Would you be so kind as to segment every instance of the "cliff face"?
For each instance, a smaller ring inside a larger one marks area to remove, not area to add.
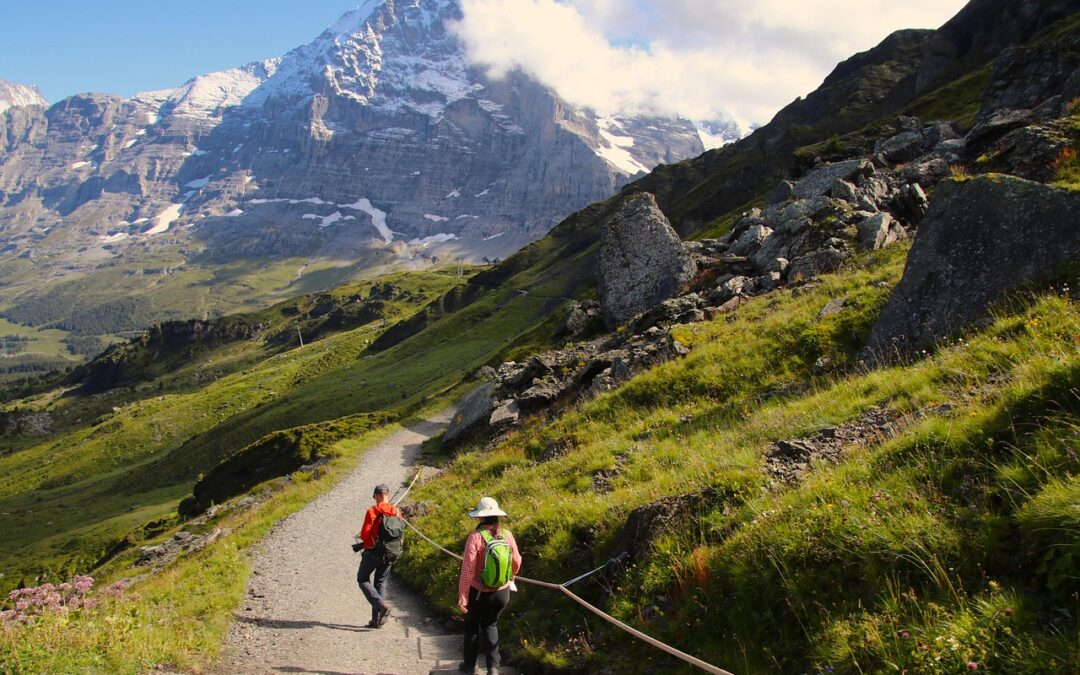
[[[139,94],[130,100],[88,93],[48,107],[19,106],[0,114],[0,266],[22,256],[38,278],[74,278],[122,262],[124,253],[168,247],[188,263],[253,265],[268,258],[297,257],[376,264],[430,264],[432,257],[502,257],[541,236],[564,215],[610,194],[634,175],[642,175],[660,163],[682,160],[704,150],[695,127],[686,120],[602,117],[574,108],[523,74],[494,82],[466,63],[461,43],[447,27],[461,15],[455,0],[406,0],[402,2],[367,2],[344,16],[313,41],[277,59],[195,78],[177,89]]]

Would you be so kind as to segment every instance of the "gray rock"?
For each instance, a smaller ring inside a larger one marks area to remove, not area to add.
[[[904,131],[888,139],[875,142],[874,153],[883,156],[887,161],[894,163],[910,161],[921,154],[924,140],[922,134],[916,131]]]
[[[856,186],[846,180],[838,179],[833,185],[829,193],[833,198],[842,200],[852,204],[858,203],[859,197]]]
[[[747,294],[753,292],[754,282],[746,276],[735,276],[721,282],[709,296],[710,303],[714,305],[720,305],[739,295]]]
[[[871,334],[862,358],[874,362],[887,361],[897,355],[906,356],[929,346],[985,315],[989,305],[1017,286],[1036,280],[1080,258],[1080,230],[1077,226],[1077,214],[1080,210],[1080,193],[1011,177],[993,176],[958,182],[946,181],[937,187],[934,203],[914,243],[903,276]]]
[[[922,187],[917,183],[913,183],[904,186],[893,198],[891,202],[894,211],[912,223],[917,224],[921,222],[929,207],[928,199]]]
[[[521,410],[517,401],[512,400],[495,409],[491,414],[489,421],[490,426],[494,427],[515,424],[520,418],[521,414]]]
[[[821,274],[836,271],[848,256],[845,252],[836,248],[828,247],[805,255],[793,261],[788,269],[788,281],[794,283],[807,281]]]
[[[816,218],[826,213],[832,209],[834,205],[826,196],[819,196],[813,198],[805,199],[801,199],[786,205],[780,214],[779,221],[787,221],[802,218]]]
[[[960,139],[960,136],[952,122],[933,122],[922,129],[921,133],[924,140],[924,149],[932,149],[947,141]]]
[[[882,212],[862,221],[858,226],[858,234],[859,248],[864,251],[877,250],[903,237],[903,228],[887,213]]]
[[[739,256],[747,256],[758,250],[763,242],[773,233],[772,229],[763,225],[753,225],[742,234],[739,238],[730,248],[728,252],[732,255]]]
[[[792,198],[794,194],[794,183],[788,180],[782,180],[776,187],[767,194],[766,199],[766,204],[774,204],[786,202]]]
[[[630,198],[625,202],[604,229],[601,238],[598,282],[601,306],[608,325],[619,325],[666,299],[675,296],[682,287],[693,278],[696,268],[678,236],[650,193],[641,193]]]
[[[962,138],[958,138],[941,141],[934,149],[934,152],[943,155],[953,155],[960,156],[965,152],[966,146],[966,141]]]
[[[772,271],[760,277],[756,280],[756,286],[763,291],[769,291],[774,290],[782,285],[782,274],[778,271]]]
[[[830,301],[819,311],[817,318],[819,321],[838,314],[847,306],[847,302],[846,298],[838,298]]]
[[[830,164],[826,164],[815,169],[797,182],[793,189],[793,195],[803,200],[826,195],[832,187],[836,180],[850,180],[859,175],[871,175],[875,172],[872,163],[863,159],[855,159]]]
[[[495,387],[495,383],[489,382],[480,386],[468,394],[459,402],[456,413],[452,419],[444,436],[444,442],[454,442],[476,428],[480,423],[485,422],[489,419],[494,405],[493,394]]]

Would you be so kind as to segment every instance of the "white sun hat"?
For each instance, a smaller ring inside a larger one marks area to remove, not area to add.
[[[475,510],[471,511],[468,515],[473,518],[482,518],[492,516],[508,516],[505,512],[500,509],[496,500],[489,497],[482,497]]]

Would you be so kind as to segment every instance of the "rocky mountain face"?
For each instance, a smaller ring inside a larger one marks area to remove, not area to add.
[[[124,261],[124,254],[167,246],[180,252],[186,264],[218,264],[286,257],[354,261],[367,256],[376,264],[430,264],[432,259],[502,257],[546,233],[562,216],[610,194],[631,177],[704,150],[696,128],[686,120],[604,117],[572,107],[520,72],[496,82],[470,66],[448,25],[461,17],[456,0],[370,0],[337,21],[312,42],[276,59],[195,78],[178,89],[143,93],[129,99],[97,94],[78,95],[47,108],[21,105],[0,113],[0,266],[20,258],[38,278],[72,279]]]
[[[32,106],[47,107],[48,103],[39,89],[35,86],[18,84],[0,80],[0,113],[13,107],[21,107]]]

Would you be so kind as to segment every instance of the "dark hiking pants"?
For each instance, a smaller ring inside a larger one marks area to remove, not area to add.
[[[372,623],[377,622],[379,617],[378,610],[384,602],[385,585],[393,564],[383,562],[380,556],[371,549],[364,549],[357,575],[357,581],[361,590],[372,608]]]
[[[501,663],[498,648],[498,633],[497,622],[500,615],[510,600],[510,588],[499,591],[487,592],[471,589],[468,596],[467,611],[464,620],[465,625],[464,648],[464,663],[467,668],[475,667],[481,650],[486,654],[488,670],[497,669]]]

